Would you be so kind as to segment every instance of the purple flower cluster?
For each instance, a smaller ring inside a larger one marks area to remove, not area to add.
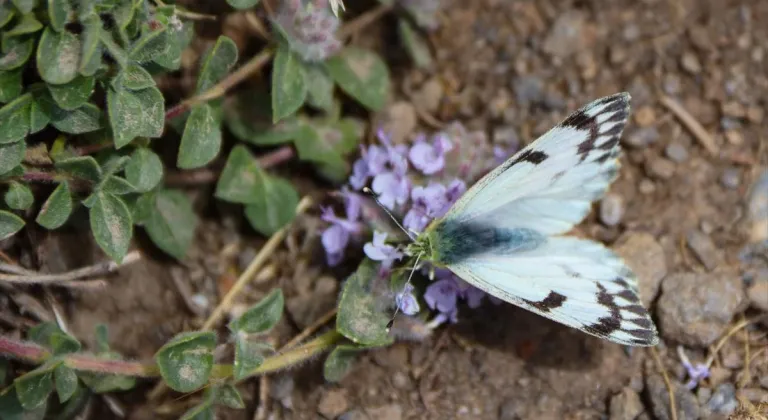
[[[274,22],[284,35],[292,50],[301,56],[307,62],[320,62],[337,53],[342,48],[342,43],[337,39],[335,34],[341,24],[337,15],[332,10],[328,0],[287,0],[282,2],[282,5],[275,17]]]
[[[354,190],[360,190],[369,184],[377,195],[379,202],[388,209],[398,215],[404,215],[402,225],[412,232],[422,232],[433,219],[442,217],[467,189],[466,183],[461,178],[483,172],[489,168],[477,170],[477,162],[499,164],[491,161],[505,158],[506,154],[502,148],[474,147],[476,143],[461,126],[454,125],[451,129],[455,137],[449,132],[438,133],[430,138],[419,136],[410,147],[403,144],[393,144],[390,138],[380,130],[376,135],[380,143],[361,148],[361,156],[353,165],[348,185]],[[433,327],[447,321],[455,322],[457,318],[457,301],[465,299],[470,308],[478,307],[485,293],[461,280],[448,270],[435,270],[436,280],[427,287],[424,297],[427,306],[439,313],[430,323]],[[353,236],[362,235],[364,230],[361,215],[364,211],[362,197],[344,187],[341,194],[345,197],[346,218],[340,218],[329,208],[323,209],[321,218],[330,224],[321,235],[329,265],[336,265],[343,259],[344,251]],[[382,271],[387,272],[394,263],[405,256],[400,248],[386,242],[387,233],[374,230],[372,240],[364,245],[363,249],[367,257],[381,263]],[[410,315],[418,313],[420,309],[413,287],[409,285],[394,297],[397,305],[403,313]],[[426,185],[414,185],[412,179],[429,179]],[[462,141],[466,141],[462,155],[458,154]]]

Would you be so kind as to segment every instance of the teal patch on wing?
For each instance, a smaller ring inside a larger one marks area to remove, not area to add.
[[[535,249],[546,241],[546,237],[533,229],[523,228],[501,228],[473,222],[459,222],[446,218],[435,227],[433,245],[437,251],[439,264],[453,264],[479,254],[500,255],[506,255],[516,252]]]

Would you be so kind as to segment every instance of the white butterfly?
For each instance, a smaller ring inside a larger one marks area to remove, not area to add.
[[[618,173],[619,139],[628,118],[630,94],[622,93],[596,100],[571,115],[558,125],[481,179],[458,200],[444,217],[433,221],[408,248],[408,254],[421,257],[440,267],[446,267],[471,284],[496,297],[592,335],[625,345],[650,346],[658,343],[657,331],[647,311],[640,302],[635,276],[619,257],[599,243],[561,235],[583,220],[590,210],[592,202],[601,198]]]

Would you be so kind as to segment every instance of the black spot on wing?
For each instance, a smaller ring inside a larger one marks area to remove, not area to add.
[[[602,150],[610,150],[618,143],[619,137],[624,127],[628,114],[628,96],[621,94],[610,96],[594,102],[575,112],[565,119],[560,126],[586,132],[587,138],[576,147],[582,163],[592,150],[598,147]],[[606,114],[612,114],[601,124],[612,124],[610,128],[601,133],[598,118]],[[610,139],[597,146],[596,143],[601,137]],[[609,157],[601,156],[603,162]],[[596,110],[600,111],[590,116]]]
[[[626,289],[614,294],[608,293],[606,288],[601,283],[596,283],[598,290],[596,297],[598,303],[608,309],[609,315],[598,319],[596,323],[586,326],[584,330],[600,336],[608,336],[619,330],[634,337],[630,342],[640,345],[647,345],[653,342],[656,334],[654,326],[646,309],[640,304],[638,296],[629,289],[630,284],[624,279],[619,277],[612,281]],[[618,296],[633,304],[625,306],[619,306],[616,300]],[[637,315],[637,317],[624,317],[621,313]]]
[[[544,299],[540,301],[533,301],[522,299],[528,304],[542,312],[548,312],[561,306],[567,300],[566,296],[553,291],[551,291],[548,296]]]

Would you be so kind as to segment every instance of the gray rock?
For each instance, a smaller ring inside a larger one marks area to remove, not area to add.
[[[644,407],[638,394],[633,390],[629,388],[624,388],[620,393],[612,397],[610,401],[610,420],[635,420],[638,416],[644,412]]]
[[[338,420],[370,420],[370,417],[361,409],[355,408],[339,416]]]
[[[512,87],[516,97],[517,105],[521,107],[526,107],[533,104],[538,104],[543,102],[545,97],[544,84],[541,78],[534,76],[523,76],[515,79]]]
[[[740,183],[741,171],[737,168],[727,168],[722,174],[720,178],[720,182],[725,188],[732,189],[737,189]]]
[[[499,409],[499,420],[519,420],[525,417],[525,410],[522,403],[521,405],[519,401],[514,400],[510,400],[502,404]]]
[[[405,143],[409,135],[416,129],[417,123],[416,111],[414,105],[409,102],[403,101],[399,101],[394,103],[386,109],[381,125],[382,130],[389,135],[393,143],[398,144]]]
[[[676,143],[670,143],[665,149],[665,155],[672,161],[677,163],[681,163],[687,161],[689,157],[689,153],[687,149],[682,144],[674,142]]]
[[[577,12],[566,12],[558,17],[543,43],[542,48],[544,52],[553,56],[560,58],[565,58],[576,52],[580,51],[585,47],[586,41],[583,32],[585,25],[585,14]]]
[[[653,178],[665,180],[670,178],[674,175],[675,171],[675,166],[674,162],[664,158],[652,158],[646,162],[645,170],[648,175]]]
[[[635,131],[627,136],[622,136],[622,142],[627,146],[640,149],[647,147],[656,142],[660,138],[660,134],[655,127],[646,127]]]
[[[444,87],[438,78],[432,78],[423,84],[419,90],[414,93],[413,100],[414,104],[419,108],[431,113],[436,112],[444,95]]]
[[[370,420],[402,420],[402,407],[398,404],[394,403],[386,405],[372,408],[365,409],[367,415]]]
[[[326,390],[321,397],[318,406],[318,413],[328,419],[334,419],[338,417],[343,413],[348,410],[349,404],[346,390],[334,388],[334,389]]]
[[[674,95],[678,94],[681,90],[682,85],[680,79],[679,75],[676,73],[668,73],[664,75],[662,82],[663,91],[669,95]]]
[[[664,381],[660,375],[653,374],[646,378],[646,389],[649,395],[654,417],[659,420],[671,420],[670,414],[669,395]],[[672,381],[674,395],[676,400],[677,416],[678,420],[697,420],[700,416],[700,409],[696,397],[688,390],[676,381]]]
[[[755,181],[751,188],[747,201],[747,214],[751,223],[749,242],[754,243],[765,241],[768,237],[768,169],[765,169]]]
[[[710,271],[714,270],[722,261],[722,256],[709,236],[697,229],[692,229],[687,233],[686,238],[687,244],[689,248],[700,262]]]
[[[280,403],[284,408],[293,409],[293,402],[292,397],[295,386],[295,382],[292,374],[288,373],[284,374],[276,375],[272,380],[270,388],[269,386],[270,397],[280,402]]]
[[[707,403],[707,409],[712,413],[729,415],[735,411],[738,406],[738,402],[736,398],[736,389],[732,383],[723,383],[717,387],[714,393]]]
[[[609,193],[600,201],[599,214],[601,222],[607,226],[615,226],[619,224],[623,217],[625,209],[623,198],[618,195]]]
[[[740,309],[745,299],[741,280],[737,274],[729,271],[720,271],[712,273],[678,273],[667,276],[662,283],[662,292],[657,305],[657,313],[662,334],[666,339],[678,342],[688,346],[705,347],[711,344],[724,333],[735,313]]]
[[[622,257],[638,278],[640,298],[646,308],[656,299],[662,279],[667,275],[667,265],[664,250],[651,234],[643,232],[628,232],[618,240],[618,245],[614,248],[618,255]]]

